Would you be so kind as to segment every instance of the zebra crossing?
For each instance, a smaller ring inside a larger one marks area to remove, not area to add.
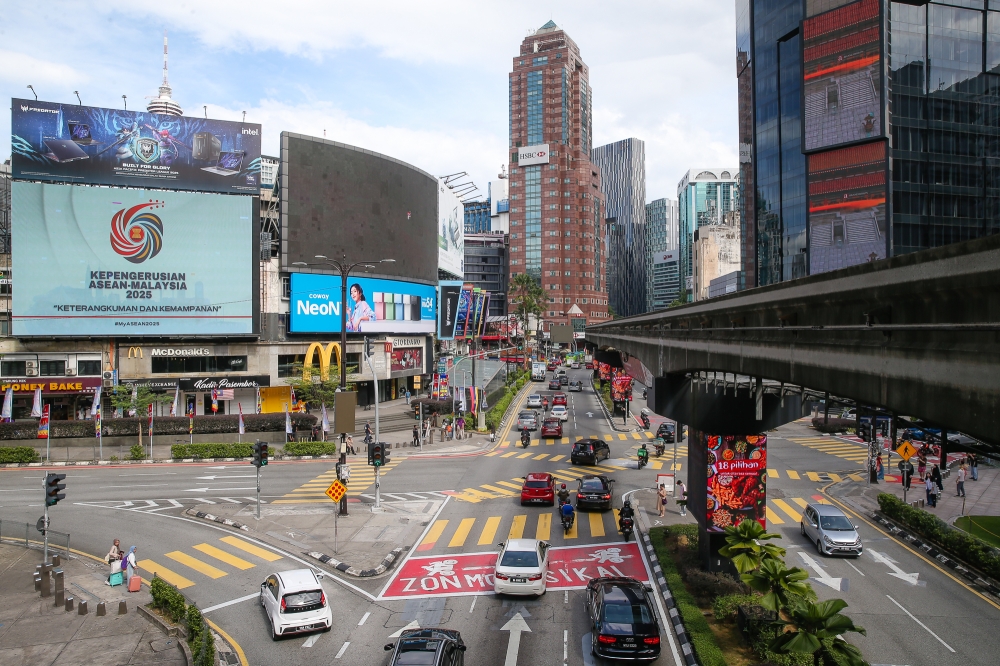
[[[618,432],[609,434],[605,433],[586,436],[579,435],[571,437],[530,439],[530,446],[552,446],[560,444],[570,444],[585,439],[602,439],[607,442],[645,440],[651,440],[655,438],[655,434],[650,431],[634,431],[626,433]],[[517,436],[502,442],[498,448],[504,449],[512,447],[520,447],[520,436],[513,428],[510,433]]]
[[[186,549],[163,553],[162,557],[170,561],[170,566],[163,565],[160,561],[149,558],[138,560],[137,565],[141,575],[148,576],[156,575],[179,589],[184,589],[195,585],[203,578],[215,580],[240,571],[246,571],[264,563],[272,563],[282,559],[281,555],[236,536],[226,536],[213,543],[204,542],[190,546],[190,552]]]
[[[868,451],[867,446],[860,446],[837,438],[809,436],[811,437],[786,437],[788,441],[856,463],[862,467],[868,462]]]
[[[328,487],[337,479],[336,468],[334,467],[319,475],[278,499],[272,500],[272,504],[328,503],[332,500],[324,494]],[[351,473],[348,485],[347,497],[359,497],[364,494],[369,495],[374,499],[374,493],[365,491],[375,483],[375,468],[364,464],[355,463],[350,465]],[[380,476],[384,477],[401,462],[391,462],[381,468]]]

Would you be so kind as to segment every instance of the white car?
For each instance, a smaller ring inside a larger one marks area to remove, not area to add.
[[[542,407],[542,398],[540,394],[532,394],[528,396],[526,406],[529,408],[538,408]]]
[[[573,362],[571,365],[571,369],[580,369],[580,364],[577,362]]]
[[[565,405],[556,405],[551,408],[550,415],[552,417],[558,417],[563,421],[567,421],[569,417],[569,413]]]
[[[533,539],[509,539],[499,545],[501,549],[498,555],[494,571],[494,591],[498,594],[542,596],[546,591],[546,579],[548,571],[548,557],[549,543]]]
[[[310,569],[300,569],[280,572],[269,575],[261,585],[260,594],[260,602],[268,616],[270,624],[272,641],[282,636],[319,630],[328,631],[332,628],[332,611],[326,598],[321,582],[323,575]]]

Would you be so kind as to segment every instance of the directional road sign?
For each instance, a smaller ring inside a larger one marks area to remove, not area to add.
[[[325,492],[328,497],[335,502],[339,502],[347,491],[347,489],[339,480],[335,480]]]
[[[908,441],[903,441],[901,445],[895,451],[905,460],[909,460],[912,456],[916,455],[917,451],[915,447]]]

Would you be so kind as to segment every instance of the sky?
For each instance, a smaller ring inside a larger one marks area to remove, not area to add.
[[[120,108],[125,94],[129,108],[144,108],[161,81],[163,29],[169,31],[170,84],[186,115],[204,115],[220,119],[261,123],[264,154],[277,155],[280,131],[292,131],[330,139],[387,154],[440,176],[466,171],[483,194],[508,157],[508,75],[522,39],[551,18],[577,43],[591,74],[594,146],[635,136],[646,142],[646,199],[676,198],[676,185],[689,168],[738,166],[735,13],[733,0],[635,0],[631,2],[531,0],[461,3],[433,0],[397,2],[174,0],[167,2],[1,2],[0,7],[0,96],[31,99],[30,83],[43,101],[72,103],[78,92],[85,105]],[[10,113],[0,125],[0,161],[10,155]]]

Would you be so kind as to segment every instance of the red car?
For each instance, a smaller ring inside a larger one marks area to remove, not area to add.
[[[554,480],[551,474],[545,473],[530,473],[525,478],[521,493],[521,504],[540,502],[547,503],[551,506],[555,504],[555,499]]]
[[[547,370],[550,371],[554,371],[557,367],[558,366],[554,363],[550,362],[547,366]]]
[[[593,370],[594,368],[594,366],[592,362],[588,362],[585,366],[587,370]]]
[[[558,418],[546,418],[543,422],[540,435],[542,438],[547,437],[557,437],[561,438],[563,435],[562,419]]]
[[[567,406],[567,398],[566,394],[562,393],[555,393],[552,398],[552,406],[560,405]]]

